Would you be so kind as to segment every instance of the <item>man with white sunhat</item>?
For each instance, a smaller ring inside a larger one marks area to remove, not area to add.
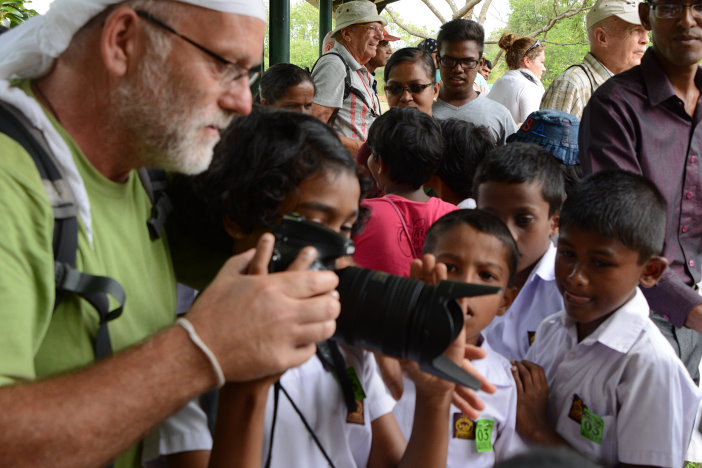
[[[209,164],[213,147],[234,115],[250,113],[252,99],[249,89],[262,53],[266,14],[260,0],[125,0],[55,0],[49,11],[4,34],[0,46],[0,105],[5,123],[12,120],[53,158],[61,178],[41,177],[31,151],[7,130],[0,133],[0,221],[4,229],[0,245],[0,415],[0,466],[98,467],[113,462],[116,467],[140,466],[138,440],[156,424],[190,400],[214,386],[261,378],[300,364],[314,354],[315,342],[331,337],[339,310],[336,275],[331,272],[292,271],[271,275],[245,276],[244,272],[265,270],[274,243],[271,235],[264,236],[256,249],[230,259],[186,316],[173,326],[176,308],[174,270],[165,235],[151,240],[146,225],[152,204],[135,170],[147,166],[187,173],[203,171]],[[75,268],[59,267],[52,238],[60,219],[76,220]],[[115,299],[98,294],[110,308],[105,316],[90,302],[69,292],[86,286],[75,277],[116,286],[108,291]],[[106,336],[115,354],[95,363]],[[313,255],[309,249],[297,261],[304,271]],[[57,281],[65,280],[67,293],[56,296]],[[70,193],[68,205],[51,202],[64,199]]]
[[[554,109],[575,115],[580,120],[583,110],[594,91],[610,77],[639,64],[649,41],[647,31],[642,27],[638,14],[638,0],[598,0],[585,17],[590,50],[585,56],[582,63],[571,66],[558,76],[554,80],[543,96],[540,109]]]
[[[330,33],[336,42],[331,50],[323,55],[314,66],[312,73],[316,88],[312,113],[325,122],[331,121],[345,145],[354,155],[366,139],[369,128],[380,112],[380,106],[373,90],[375,80],[365,66],[376,54],[379,43],[384,40],[384,28],[387,24],[387,20],[379,15],[375,3],[365,0],[358,0],[344,3],[336,9],[336,28]],[[345,85],[348,76],[350,80],[350,89]]]

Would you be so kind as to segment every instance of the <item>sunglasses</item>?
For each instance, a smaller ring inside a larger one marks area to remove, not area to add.
[[[407,91],[408,91],[412,94],[419,94],[423,92],[427,88],[433,85],[433,83],[423,84],[413,83],[405,86],[395,85],[386,85],[385,88],[386,94],[395,95],[400,95]]]

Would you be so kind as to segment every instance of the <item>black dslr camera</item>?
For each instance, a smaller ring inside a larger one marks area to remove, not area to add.
[[[279,226],[273,229],[276,239],[273,257],[269,265],[270,272],[281,271],[288,267],[303,247],[310,245],[317,249],[318,256],[311,268],[318,270],[333,270],[338,275],[341,310],[334,339],[344,343],[400,358],[407,358],[418,362],[422,370],[455,383],[475,389],[480,387],[478,380],[442,354],[459,334],[464,323],[463,314],[456,298],[498,293],[501,288],[450,281],[442,281],[436,285],[429,285],[419,281],[382,272],[355,267],[335,269],[336,258],[353,254],[355,249],[352,241],[320,224],[310,222],[298,215],[286,215]]]

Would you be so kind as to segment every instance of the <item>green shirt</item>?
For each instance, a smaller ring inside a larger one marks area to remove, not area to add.
[[[2,228],[0,239],[0,325],[0,385],[31,381],[40,378],[81,368],[94,362],[93,340],[98,328],[98,313],[85,301],[72,295],[66,296],[54,313],[54,257],[52,245],[53,215],[34,162],[21,146],[4,134],[0,134],[0,224]],[[80,222],[76,268],[81,271],[110,277],[119,281],[127,294],[122,316],[108,324],[112,345],[115,353],[141,341],[173,322],[176,308],[175,278],[166,239],[151,241],[145,221],[150,217],[150,202],[136,173],[132,170],[126,183],[116,183],[105,178],[93,167],[61,126],[50,116],[52,122],[69,147],[88,194],[92,219],[93,239],[92,247]],[[135,446],[116,463],[116,467],[137,467],[141,465]],[[19,85],[30,95],[29,82],[25,81]]]

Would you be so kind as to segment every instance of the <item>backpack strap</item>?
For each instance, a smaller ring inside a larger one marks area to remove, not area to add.
[[[168,216],[174,208],[167,194],[167,181],[166,172],[160,169],[144,168],[140,168],[137,172],[144,188],[152,204],[151,216],[147,221],[147,226],[152,240],[159,239],[162,235],[162,230]]]
[[[54,307],[55,311],[66,293],[76,294],[89,302],[99,314],[99,329],[94,341],[95,357],[99,360],[112,354],[112,350],[107,323],[121,315],[127,297],[120,283],[112,278],[84,273],[75,269],[75,263],[78,246],[78,220],[74,198],[69,186],[63,178],[53,159],[53,155],[42,133],[15,107],[0,101],[0,131],[18,142],[31,156],[40,174],[45,191],[54,213],[53,249],[54,253],[54,268],[56,292]],[[108,294],[118,301],[118,306],[110,311]]]
[[[591,95],[594,94],[595,87],[594,86],[594,77],[591,76],[591,74],[585,66],[581,64],[574,64],[567,68],[566,71],[572,68],[577,67],[581,69],[585,74],[587,78],[591,88]]]
[[[352,94],[358,97],[370,111],[373,116],[377,117],[378,115],[370,104],[369,104],[362,91],[352,86],[351,81],[351,70],[344,58],[338,53],[333,51],[329,51],[318,58],[312,68],[312,72],[321,58],[330,55],[336,56],[341,60],[344,65],[346,73],[344,81],[344,91],[343,100],[345,100]],[[338,107],[330,118],[328,123],[332,125],[338,113]]]

